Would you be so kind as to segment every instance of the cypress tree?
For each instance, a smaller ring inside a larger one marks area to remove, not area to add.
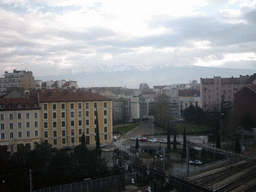
[[[167,122],[167,150],[170,151],[171,150],[170,145],[170,132],[169,119]]]
[[[183,142],[183,152],[186,152],[186,131],[184,126]]]
[[[98,113],[96,108],[96,150],[100,156],[101,153],[100,142],[99,132],[98,119]]]
[[[176,145],[176,132],[174,132],[174,140],[173,149],[175,152],[177,148]]]

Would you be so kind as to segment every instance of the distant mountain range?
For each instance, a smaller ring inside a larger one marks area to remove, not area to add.
[[[239,69],[223,68],[201,67],[188,67],[176,68],[169,66],[156,66],[146,70],[138,69],[132,66],[125,67],[125,69],[119,70],[119,66],[115,66],[115,70],[104,69],[100,69],[96,71],[85,72],[81,72],[73,74],[66,74],[55,76],[47,76],[35,77],[36,80],[61,80],[61,79],[78,81],[78,87],[118,87],[116,86],[131,88],[139,88],[139,83],[147,83],[151,88],[155,85],[168,85],[182,83],[188,83],[193,80],[197,80],[200,84],[200,78],[213,78],[214,76],[229,77],[238,77],[241,75],[251,75],[256,73],[256,70],[251,69]]]

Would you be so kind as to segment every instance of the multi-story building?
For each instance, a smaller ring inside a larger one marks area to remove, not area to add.
[[[96,139],[95,137],[96,133],[96,115],[98,112],[99,131],[100,137],[100,141],[108,143],[112,141],[112,100],[101,95],[88,92],[84,92],[80,90],[69,91],[67,90],[42,90],[39,94],[39,104],[41,108],[41,117],[40,117],[42,126],[41,131],[44,140],[47,140],[53,147],[62,148],[60,147],[75,146],[81,142],[82,134],[85,133],[86,139],[86,144],[96,144]]]
[[[9,73],[6,71],[3,78],[0,78],[0,92],[7,92],[7,91],[15,89],[16,90],[20,90],[20,92],[24,92],[27,94],[29,94],[31,89],[35,89],[35,83],[33,75],[31,71],[23,71],[25,70],[19,71],[14,69],[13,72],[14,73]]]
[[[230,78],[222,78],[219,76],[217,76],[213,78],[201,78],[200,95],[201,93],[202,106],[203,110],[214,111],[219,111],[221,106],[222,97],[224,94],[225,98],[225,101],[230,101],[232,104],[234,101],[234,94],[243,87],[249,83],[250,83],[250,76],[241,76],[237,78],[232,77]]]
[[[36,88],[39,89],[76,89],[78,88],[77,81],[73,81],[59,80],[55,81],[51,80],[52,81],[46,81],[44,82],[40,80],[35,80]]]
[[[202,107],[201,103],[200,94],[200,90],[192,89],[188,89],[186,90],[179,90],[179,105],[180,115],[182,115],[182,112],[191,105],[199,107]]]
[[[9,151],[13,152],[16,151],[20,144],[32,147],[33,149],[33,143],[40,140],[41,136],[40,129],[40,108],[38,104],[38,99],[33,97],[29,97],[25,98],[2,98],[0,101],[0,145],[6,145],[9,147]]]

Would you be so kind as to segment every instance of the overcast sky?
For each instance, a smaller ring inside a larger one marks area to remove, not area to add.
[[[35,77],[50,75],[73,74],[84,71],[88,72],[98,70],[123,70],[128,66],[133,66],[140,69],[148,69],[155,65],[170,65],[174,67],[199,66],[231,68],[256,70],[256,0],[179,0],[175,1],[165,0],[150,1],[138,0],[104,0],[100,1],[86,0],[0,0],[0,73],[7,71],[11,72],[13,69],[33,71]]]

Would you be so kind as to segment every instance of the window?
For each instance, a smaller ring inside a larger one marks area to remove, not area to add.
[[[82,103],[78,103],[78,109],[81,109],[82,107]]]
[[[97,125],[97,119],[94,119],[94,125]]]
[[[61,117],[64,118],[65,118],[65,112],[61,112]]]
[[[74,120],[69,121],[71,122],[71,126],[74,126]]]
[[[94,102],[94,108],[97,108],[97,102]]]
[[[107,106],[107,102],[104,102],[104,108],[108,107]]]
[[[39,136],[38,132],[39,133],[37,129],[34,133],[36,138],[37,137]]]
[[[78,120],[78,126],[82,126],[82,120]]]
[[[19,118],[17,119],[21,119],[22,118],[21,113],[18,113],[17,117]]]
[[[71,118],[75,117],[74,116],[74,111],[71,111],[70,114]]]
[[[86,112],[85,116],[88,117],[89,117],[89,111],[86,111]]]
[[[79,137],[79,143],[83,142],[82,141],[82,137]]]
[[[74,109],[74,103],[70,103],[70,109]]]
[[[42,105],[44,106],[44,110],[47,110],[47,104]]]
[[[21,104],[18,104],[17,108],[20,108],[18,109],[22,108],[22,105]]]
[[[47,138],[48,136],[48,131],[44,131],[44,137]]]
[[[65,109],[65,104],[63,102],[61,105],[61,109]]]
[[[206,95],[204,95],[204,99],[206,99]]]
[[[53,139],[53,144],[56,145],[57,145],[57,139]]]
[[[53,119],[56,119],[57,117],[57,113],[55,112],[53,112]]]
[[[18,138],[22,138],[22,132],[18,132]]]
[[[65,136],[65,130],[62,130],[62,136]]]
[[[89,125],[89,120],[87,118],[86,123],[86,125]]]
[[[104,110],[104,116],[107,116],[107,110]]]
[[[94,114],[94,116],[97,116],[97,111],[95,109]]]
[[[34,114],[34,118],[37,119],[38,117],[38,113],[36,111]]]
[[[13,113],[10,113],[9,116],[9,120],[13,120]]]
[[[57,122],[55,120],[53,123],[53,128],[56,128],[57,126]]]
[[[217,91],[219,91],[219,87],[217,87]]]
[[[57,131],[53,131],[53,137],[57,137]]]
[[[48,118],[48,114],[46,113],[44,113],[44,119],[47,119]]]
[[[5,139],[5,133],[1,133],[1,139]]]
[[[4,105],[2,103],[0,106],[0,109],[4,109]]]
[[[97,133],[97,128],[94,128],[94,133]]]
[[[29,128],[30,128],[30,122],[26,122],[26,127]]]
[[[217,93],[216,96],[219,96],[219,93]]]
[[[11,140],[14,136],[13,132],[10,132],[9,137]]]
[[[30,137],[30,131],[25,132],[27,133],[27,137]]]
[[[85,103],[85,108],[88,109],[89,109],[89,103]]]
[[[73,136],[71,139],[71,143],[74,144],[75,142],[75,138]]]
[[[104,140],[107,140],[107,134],[104,135]]]
[[[62,138],[62,144],[63,144],[67,143],[65,142],[65,138]]]
[[[9,129],[13,129],[14,127],[13,128],[13,123],[9,123]]]
[[[30,117],[30,113],[26,113],[26,119],[29,119]]]
[[[48,122],[44,122],[44,128],[48,128]]]
[[[65,121],[62,121],[62,127],[65,127]]]
[[[82,111],[78,111],[78,117],[80,117],[81,119],[82,115]]]
[[[104,124],[107,124],[107,119],[105,117],[104,122]]]
[[[107,127],[104,127],[104,132],[107,132]]]
[[[30,104],[26,104],[25,107],[28,108],[30,107]]]
[[[79,129],[79,135],[82,135],[82,129]]]
[[[89,134],[89,128],[86,128],[86,134]]]
[[[56,104],[52,104],[52,109],[56,109],[56,107],[57,109]]]
[[[18,122],[18,129],[21,129],[22,127],[22,123],[20,122]]]
[[[34,123],[34,128],[38,128],[38,122],[36,120]]]
[[[210,96],[209,94],[209,98],[210,100]]]
[[[4,114],[0,114],[0,120],[4,120]]]
[[[75,132],[73,128],[71,131],[71,135],[74,136]]]

